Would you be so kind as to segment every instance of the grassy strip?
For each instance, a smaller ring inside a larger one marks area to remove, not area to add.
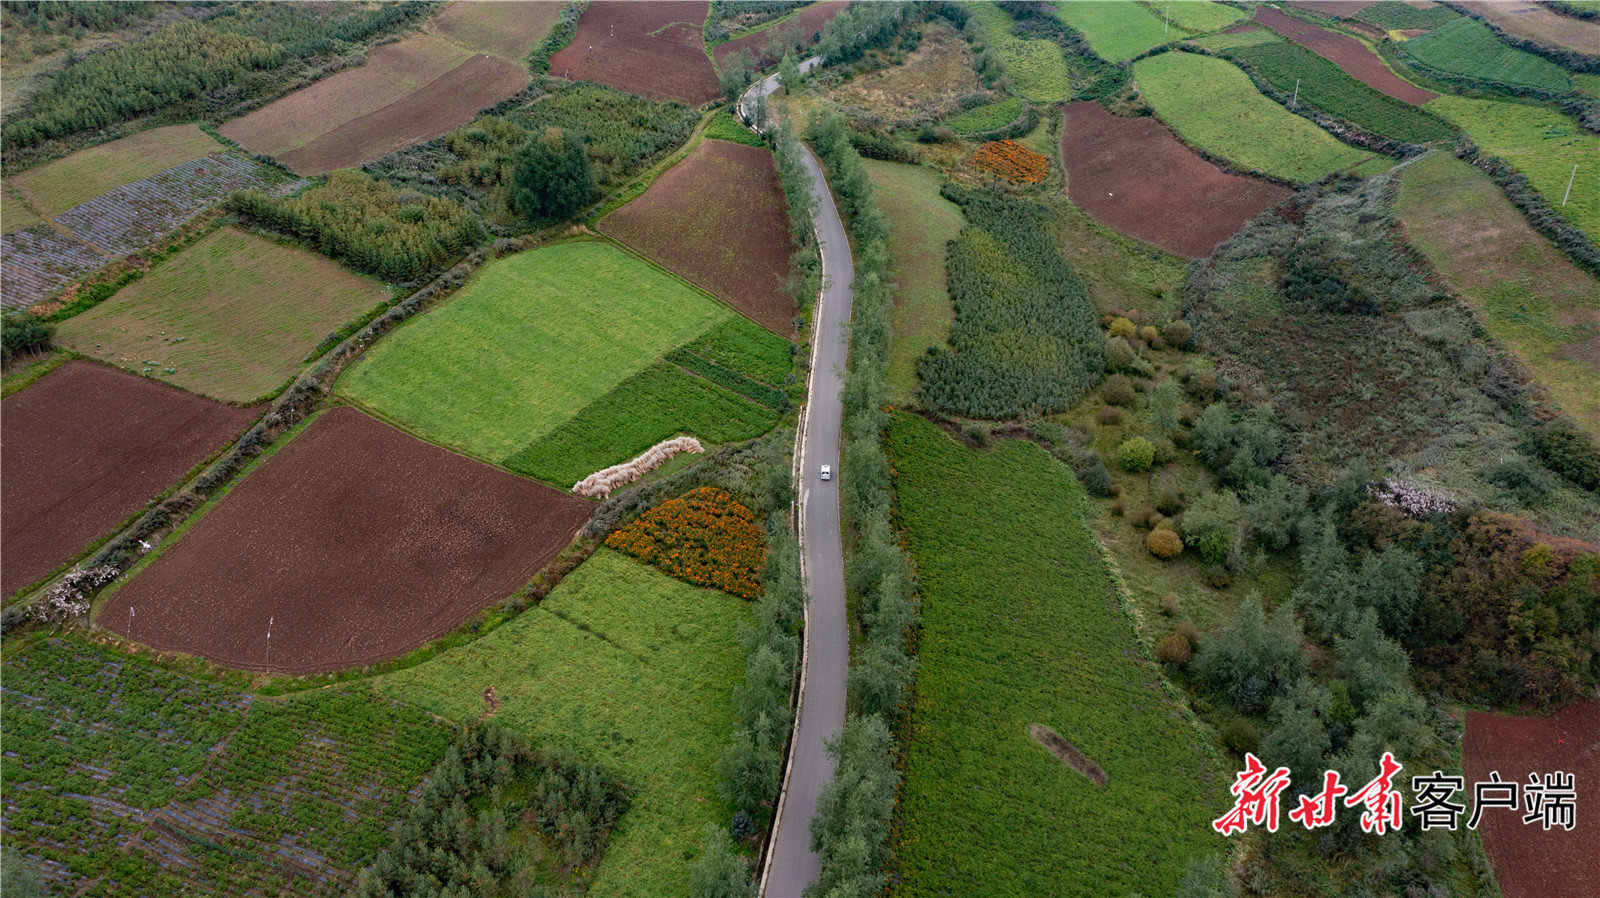
[[[1448,123],[1426,110],[1376,91],[1346,74],[1334,63],[1295,44],[1286,41],[1248,46],[1229,50],[1225,55],[1246,62],[1261,76],[1286,93],[1298,84],[1300,99],[1364,128],[1400,141],[1421,143],[1452,138],[1453,132]]]
[[[703,133],[703,138],[724,140],[754,147],[766,147],[765,141],[727,111],[719,108],[712,116]]]
[[[536,77],[548,74],[550,60],[557,53],[566,47],[575,35],[578,21],[588,4],[588,0],[571,0],[562,10],[559,19],[539,45],[528,57],[527,64],[530,71]]]
[[[704,357],[680,347],[667,354],[666,360],[721,386],[740,394],[753,401],[782,413],[792,407],[792,403],[785,391],[753,379]]]
[[[0,381],[0,398],[9,397],[35,382],[51,371],[74,358],[82,357],[76,353],[58,348],[53,350],[47,356],[13,368],[5,373]]]

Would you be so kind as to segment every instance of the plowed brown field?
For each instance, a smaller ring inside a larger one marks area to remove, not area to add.
[[[1070,199],[1101,223],[1189,259],[1208,256],[1216,245],[1234,235],[1245,222],[1289,195],[1289,189],[1268,182],[1224,172],[1183,145],[1164,124],[1152,117],[1117,117],[1090,100],[1065,105],[1062,144]]]
[[[199,654],[225,666],[303,674],[353,667],[396,656],[450,630],[487,605],[509,595],[566,546],[595,505],[533,481],[520,478],[424,442],[347,406],[327,411],[195,523],[174,546],[107,600],[95,623],[154,648]]]
[[[790,247],[786,204],[772,156],[769,150],[718,140],[706,140],[674,168],[663,174],[644,194],[603,219],[600,229],[643,255],[706,290],[756,322],[786,337],[792,333],[795,305],[785,288]]]
[[[1349,75],[1392,97],[1415,104],[1424,103],[1439,96],[1407,82],[1388,69],[1380,58],[1355,38],[1328,30],[1288,15],[1276,9],[1258,6],[1254,19],[1274,31],[1333,62]]]
[[[1600,22],[1562,15],[1534,2],[1484,2],[1480,0],[1470,0],[1462,3],[1506,31],[1541,44],[1568,49],[1592,55],[1600,55]]]
[[[559,2],[523,2],[519,0],[454,0],[432,23],[435,32],[465,46],[498,55],[520,65],[549,33],[565,5]]]
[[[599,83],[659,101],[678,100],[697,106],[721,95],[717,76],[705,51],[703,29],[709,7],[707,0],[611,0],[591,3],[583,13],[571,44],[551,58],[550,75]]]
[[[1296,7],[1306,9],[1329,16],[1350,16],[1371,5],[1374,0],[1295,0],[1290,4]]]
[[[740,38],[716,46],[712,51],[719,67],[725,63],[727,57],[740,50],[748,49],[757,60],[758,67],[765,69],[776,63],[778,59],[762,54],[774,34],[798,31],[808,42],[821,32],[825,24],[848,6],[848,0],[829,0],[806,8],[792,19]]]
[[[1527,784],[1529,773],[1552,774],[1558,770],[1576,776],[1576,826],[1571,832],[1557,827],[1546,831],[1540,823],[1522,824],[1522,812],[1493,807],[1486,809],[1478,829],[1504,898],[1547,898],[1551,896],[1600,896],[1600,787],[1600,699],[1576,702],[1545,718],[1467,712],[1463,764],[1468,790],[1466,802],[1459,795],[1455,801],[1470,804],[1472,782],[1489,780],[1491,771],[1498,771],[1502,780]]]
[[[0,404],[0,482],[0,560],[0,594],[8,596],[51,572],[174,484],[179,478],[242,431],[257,413],[195,396],[156,381],[87,361],[70,361]]]

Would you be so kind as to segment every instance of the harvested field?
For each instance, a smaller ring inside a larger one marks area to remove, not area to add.
[[[1206,258],[1217,244],[1232,236],[1247,221],[1291,194],[1287,188],[1261,180],[1226,173],[1186,147],[1161,122],[1151,117],[1117,117],[1093,101],[1080,101],[1064,106],[1062,149],[1068,176],[1068,191],[1073,202],[1103,224],[1187,258]]]
[[[940,194],[941,174],[929,168],[866,159],[865,164],[874,185],[880,207],[890,225],[887,241],[895,277],[888,372],[891,400],[897,403],[909,401],[916,386],[915,363],[929,348],[945,346],[954,314],[946,282],[946,246],[960,231],[963,221],[959,208]]]
[[[971,55],[967,43],[946,24],[936,23],[925,27],[918,47],[908,55],[902,64],[852,78],[831,92],[831,98],[841,104],[870,112],[889,119],[912,118],[924,113],[934,113],[950,107],[953,97],[983,91],[983,86],[971,68]],[[978,128],[972,130],[990,130],[1009,124],[1020,112],[1021,100],[1016,100],[1017,108],[1009,117],[990,128]]]
[[[1593,811],[1600,803],[1600,700],[1576,702],[1545,718],[1508,716],[1468,711],[1463,742],[1463,769],[1468,783],[1489,779],[1491,771],[1498,771],[1502,779],[1527,784],[1529,773],[1552,774],[1558,770],[1576,777],[1576,827],[1570,831],[1521,822],[1522,812],[1501,808],[1486,809],[1478,830],[1504,898],[1539,898],[1556,895],[1571,896],[1593,895],[1600,878],[1600,856],[1593,850],[1600,841],[1600,820]]]
[[[1289,39],[1337,64],[1346,73],[1385,94],[1415,104],[1422,104],[1439,95],[1420,88],[1401,78],[1388,68],[1380,58],[1356,39],[1300,20],[1275,9],[1263,6],[1256,9],[1255,20]]]
[[[1462,5],[1481,15],[1505,31],[1543,45],[1567,49],[1591,55],[1600,55],[1600,22],[1560,15],[1534,2],[1484,2],[1480,0],[1469,0]]]
[[[70,361],[0,404],[4,449],[0,472],[5,488],[0,497],[0,553],[4,558],[0,594],[8,596],[51,572],[172,485],[184,474],[223,446],[255,417],[255,411],[225,406],[140,377],[86,361]]]
[[[341,72],[222,126],[221,133],[256,153],[273,155],[299,172],[319,173],[372,161],[413,143],[436,137],[470,120],[477,111],[511,96],[527,84],[528,71],[497,56],[477,54],[445,38],[422,34],[374,49],[365,65]]]
[[[766,69],[780,60],[763,52],[774,35],[794,33],[802,36],[806,41],[814,41],[815,36],[820,34],[825,24],[849,5],[847,0],[828,0],[808,6],[792,18],[764,29],[713,47],[713,54],[718,66],[722,66],[730,55],[741,50],[749,50],[756,59],[758,67]]]
[[[9,182],[4,182],[0,189],[3,193],[3,198],[0,198],[0,233],[7,234],[36,225],[43,221],[40,217],[15,190]]]
[[[54,216],[112,190],[225,149],[223,145],[195,125],[188,124],[151,129],[132,136],[78,151],[63,158],[18,174],[9,181],[43,216]]]
[[[347,406],[329,410],[210,509],[174,545],[111,597],[98,614],[96,623],[154,648],[198,654],[226,666],[302,674],[359,666],[395,656],[448,631],[485,606],[511,594],[560,551],[593,510],[591,503],[432,446]],[[270,658],[264,634],[273,631]]]
[[[432,28],[436,33],[471,49],[493,54],[520,65],[548,35],[565,5],[559,2],[514,2],[510,0],[455,0],[433,21]]]
[[[57,343],[124,368],[153,376],[194,392],[227,401],[249,401],[276,391],[299,370],[308,352],[327,334],[390,296],[378,281],[357,275],[325,256],[226,227],[200,240],[107,300],[59,325]]]
[[[790,248],[785,200],[770,150],[709,139],[701,143],[685,160],[661,176],[643,195],[605,218],[599,226],[604,232],[730,304],[746,316],[783,336],[793,332],[794,302],[785,288]]]
[[[708,0],[614,0],[589,4],[579,21],[572,43],[552,58],[549,73],[553,76],[597,82],[659,101],[676,99],[696,106],[721,96],[718,79],[705,50],[703,28],[708,12]]]

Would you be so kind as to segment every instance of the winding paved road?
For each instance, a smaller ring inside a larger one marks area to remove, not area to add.
[[[848,326],[851,318],[853,263],[846,233],[818,160],[806,147],[805,162],[812,179],[811,192],[816,201],[815,225],[822,256],[824,288],[813,317],[813,344],[807,404],[802,418],[799,455],[800,534],[804,574],[808,594],[798,714],[771,844],[762,878],[761,895],[767,898],[798,898],[819,873],[820,857],[810,849],[810,824],[823,784],[832,779],[835,765],[824,744],[842,729],[846,710],[846,682],[849,658],[838,483],[842,410],[842,378],[846,363]],[[748,119],[757,90],[768,95],[778,87],[775,75],[751,87],[740,104]],[[831,465],[837,479],[825,482],[818,479],[821,465]],[[818,56],[801,63],[807,72],[822,62]]]

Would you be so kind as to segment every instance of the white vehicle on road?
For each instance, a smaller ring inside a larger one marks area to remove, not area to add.
[[[832,471],[831,466],[825,464],[820,467],[820,479],[824,481],[832,480]]]

